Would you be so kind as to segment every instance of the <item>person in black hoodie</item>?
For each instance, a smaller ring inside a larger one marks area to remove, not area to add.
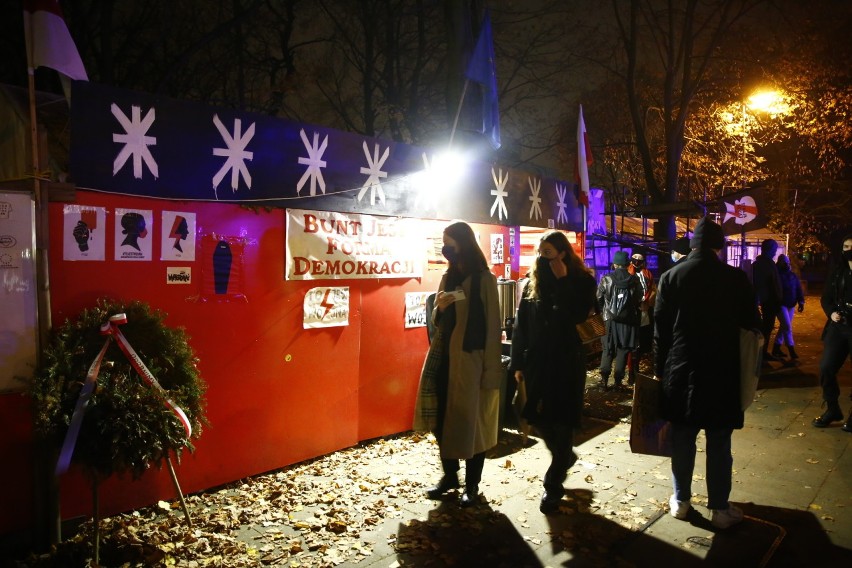
[[[673,452],[671,463],[674,492],[670,499],[670,515],[685,520],[691,508],[692,482],[696,456],[696,438],[703,428],[706,438],[706,481],[711,522],[717,528],[724,529],[742,520],[743,512],[728,502],[732,484],[732,468],[731,439],[733,430],[743,428],[744,414],[740,399],[740,329],[756,329],[759,322],[753,289],[744,272],[721,261],[718,255],[725,243],[722,228],[705,216],[697,223],[691,243],[692,251],[687,258],[663,274],[659,283],[655,312],[657,348],[654,374],[662,381],[661,398],[662,416],[672,423]]]
[[[815,427],[823,428],[843,419],[843,413],[839,405],[840,392],[836,375],[852,352],[852,234],[844,237],[842,247],[842,260],[831,274],[825,285],[821,300],[821,305],[828,319],[825,326],[822,337],[824,348],[820,364],[820,383],[822,387],[824,403],[827,407],[824,413],[812,421]],[[852,412],[841,429],[847,432],[852,432]]]
[[[512,339],[510,369],[518,383],[525,382],[527,398],[521,414],[541,435],[552,455],[552,461],[544,477],[544,492],[539,509],[546,514],[555,513],[565,492],[563,485],[570,468],[578,459],[573,449],[573,431],[581,424],[586,372],[585,352],[575,325],[586,320],[595,307],[595,279],[574,251],[563,232],[552,231],[545,234],[540,241],[536,261],[524,290],[517,310]]]
[[[639,305],[643,292],[638,277],[627,270],[629,261],[626,251],[617,251],[613,257],[614,270],[602,277],[597,289],[597,298],[606,328],[606,334],[601,338],[602,348],[600,369],[601,385],[606,391],[614,360],[615,364],[614,381],[615,388],[621,389],[626,371],[628,354],[638,347],[639,340],[638,336],[640,319]],[[616,311],[622,312],[626,317],[617,315]],[[622,300],[621,294],[626,294]]]
[[[773,239],[765,239],[761,244],[761,253],[752,264],[752,281],[761,315],[761,328],[764,338],[764,349],[763,362],[779,360],[769,352],[771,335],[777,315],[781,305],[781,287],[778,269],[774,259],[778,249],[778,243]]]

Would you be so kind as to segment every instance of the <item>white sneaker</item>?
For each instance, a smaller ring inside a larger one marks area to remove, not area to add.
[[[728,509],[718,510],[712,510],[711,523],[714,527],[721,529],[726,529],[742,521],[744,517],[743,511],[737,507],[732,505],[729,505]]]
[[[691,509],[691,505],[689,501],[678,501],[675,495],[672,495],[669,500],[670,510],[670,514],[677,519],[681,520],[685,519]]]

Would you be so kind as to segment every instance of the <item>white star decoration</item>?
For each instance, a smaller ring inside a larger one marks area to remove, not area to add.
[[[540,196],[541,187],[541,183],[540,179],[528,178],[528,182],[532,195],[528,198],[532,203],[529,216],[530,219],[541,219],[542,216],[541,205],[542,200]]]
[[[501,167],[499,173],[495,173],[493,166],[491,169],[492,177],[496,189],[491,190],[490,193],[492,196],[496,196],[495,200],[490,210],[490,215],[492,218],[496,209],[498,213],[498,219],[502,220],[504,215],[508,219],[507,207],[505,203],[505,199],[508,195],[506,187],[509,177],[508,172],[504,175]]]
[[[114,102],[111,106],[111,111],[124,130],[125,134],[113,134],[113,141],[125,144],[114,161],[113,170],[113,177],[122,168],[130,156],[133,155],[133,174],[136,179],[142,179],[142,161],[157,180],[158,177],[158,166],[147,146],[156,145],[156,137],[145,136],[155,119],[155,108],[149,109],[144,119],[140,119],[141,109],[137,106],[131,106],[131,112],[132,120],[128,118]]]
[[[231,186],[233,193],[238,189],[239,180],[242,176],[250,190],[252,179],[245,164],[245,160],[253,160],[253,152],[244,150],[253,137],[255,130],[255,123],[252,123],[243,135],[241,127],[241,118],[234,119],[234,133],[232,137],[218,117],[218,115],[214,115],[213,121],[228,148],[213,148],[213,155],[227,157],[226,161],[212,179],[214,193],[229,170],[231,174]]]
[[[567,202],[566,204],[567,187],[562,183],[556,183],[557,203],[557,207],[558,211],[557,216],[557,223],[567,223],[568,220],[567,215]]]
[[[360,167],[360,173],[369,175],[357,196],[358,201],[361,201],[368,188],[370,189],[370,201],[371,205],[375,205],[376,194],[378,193],[381,203],[385,204],[385,197],[381,183],[379,178],[387,178],[387,172],[380,170],[388,157],[390,148],[386,148],[380,160],[379,155],[380,145],[375,143],[374,153],[371,157],[366,141],[363,141],[363,148],[367,161],[369,167]]]
[[[307,165],[308,167],[297,185],[297,196],[300,192],[309,177],[310,181],[310,196],[316,196],[316,187],[318,183],[322,193],[325,194],[325,184],[321,169],[327,166],[327,162],[322,159],[324,153],[328,144],[328,135],[326,135],[321,145],[319,143],[319,133],[313,132],[313,144],[309,143],[304,129],[300,129],[300,135],[308,154],[308,158],[298,157],[298,163],[302,165]]]

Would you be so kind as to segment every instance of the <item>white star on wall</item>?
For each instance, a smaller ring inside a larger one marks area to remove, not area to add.
[[[557,223],[567,223],[568,220],[567,215],[567,205],[566,200],[567,192],[567,188],[564,184],[556,182],[557,204],[558,211],[557,216]]]
[[[491,196],[497,196],[490,210],[490,215],[492,218],[496,210],[498,213],[498,219],[502,220],[504,216],[508,219],[507,207],[505,203],[505,199],[508,195],[506,187],[509,177],[508,170],[504,176],[502,168],[499,169],[499,174],[495,172],[494,167],[491,168],[492,178],[495,185],[495,189],[490,191]]]
[[[130,156],[133,155],[133,175],[137,180],[142,178],[142,165],[143,161],[156,180],[158,177],[158,166],[147,146],[157,145],[156,137],[145,136],[155,119],[155,108],[149,109],[144,119],[140,119],[141,109],[137,106],[131,106],[131,120],[126,116],[114,102],[111,106],[111,111],[124,130],[124,134],[113,134],[113,141],[124,144],[113,164],[113,177],[122,168]]]
[[[385,204],[385,197],[381,183],[380,178],[387,178],[387,172],[381,170],[382,167],[389,154],[390,147],[386,148],[380,160],[379,153],[380,148],[379,143],[375,144],[374,153],[371,157],[366,141],[363,141],[363,148],[367,161],[369,167],[360,167],[360,173],[369,175],[356,198],[361,201],[368,188],[370,189],[370,201],[371,205],[375,205],[376,194],[378,193],[381,203]]]
[[[530,219],[541,219],[542,213],[540,205],[542,201],[540,196],[541,187],[541,183],[540,179],[528,178],[528,182],[531,192],[529,199],[532,203],[529,216]]]
[[[321,169],[327,166],[327,162],[322,159],[323,155],[328,143],[328,135],[326,135],[321,145],[319,143],[319,133],[313,132],[313,144],[309,143],[304,129],[300,129],[300,135],[308,154],[308,158],[298,157],[298,163],[302,165],[307,165],[308,167],[297,185],[297,196],[301,191],[308,178],[310,181],[310,196],[316,196],[316,187],[318,183],[322,193],[325,194],[325,184]]]
[[[252,179],[245,164],[245,160],[253,160],[253,152],[244,150],[253,137],[255,130],[255,123],[251,124],[243,135],[241,127],[241,118],[234,119],[234,131],[233,136],[229,133],[220,120],[218,115],[214,115],[213,121],[228,148],[213,148],[213,155],[227,157],[226,161],[212,179],[214,191],[215,192],[227,173],[231,171],[231,187],[233,192],[237,191],[240,176],[244,179],[249,189],[251,188]]]

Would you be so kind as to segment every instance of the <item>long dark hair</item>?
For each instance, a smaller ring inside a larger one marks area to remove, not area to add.
[[[541,237],[539,246],[543,243],[548,243],[554,247],[558,253],[564,252],[566,253],[562,261],[567,266],[569,274],[573,273],[584,272],[593,274],[591,270],[585,266],[583,262],[575,252],[564,233],[557,231],[549,231]],[[534,300],[539,298],[541,294],[540,285],[542,279],[539,273],[539,267],[538,262],[534,262],[530,275],[530,282],[528,288],[528,297]],[[546,269],[551,270],[548,266]]]
[[[488,263],[477,241],[474,233],[472,229],[467,223],[461,221],[457,221],[452,223],[444,229],[444,233],[455,241],[459,247],[458,258],[455,262],[449,262],[448,275],[453,275],[459,277],[459,281],[471,273],[488,269]]]

